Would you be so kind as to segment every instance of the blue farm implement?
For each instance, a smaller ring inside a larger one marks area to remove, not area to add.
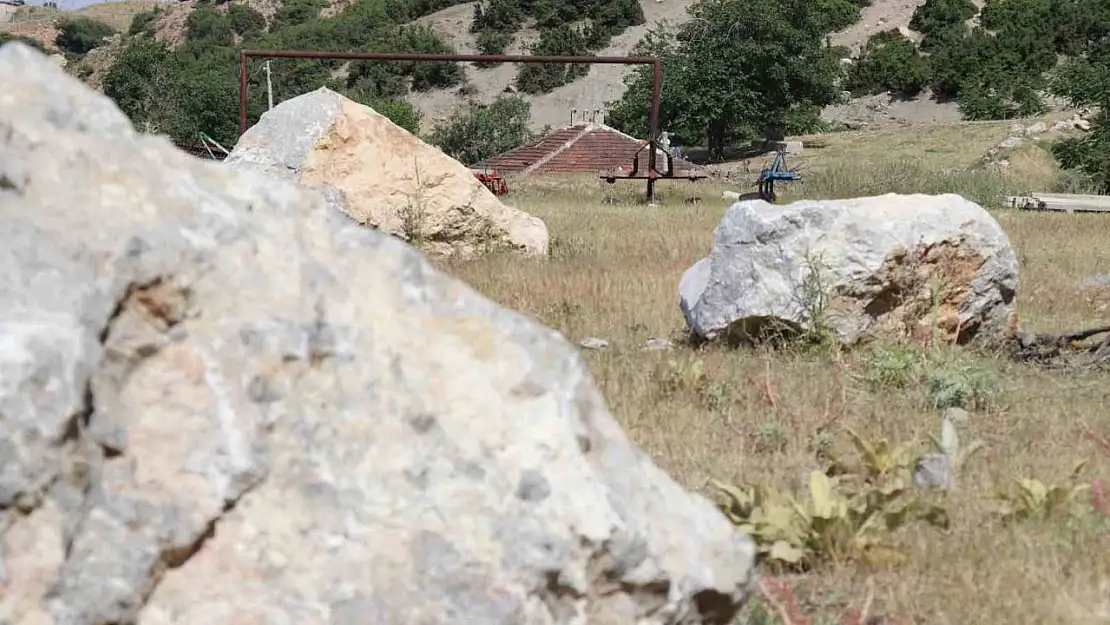
[[[797,170],[792,170],[787,167],[785,147],[780,147],[770,166],[762,170],[756,184],[758,188],[760,198],[770,203],[775,202],[776,196],[774,185],[776,181],[783,182],[792,182],[802,180]]]

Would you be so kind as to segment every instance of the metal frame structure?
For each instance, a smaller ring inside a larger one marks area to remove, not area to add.
[[[662,60],[654,57],[617,57],[451,54],[371,52],[334,52],[299,50],[241,50],[240,55],[239,97],[240,109],[240,137],[247,129],[248,76],[247,58],[286,58],[389,61],[468,62],[555,64],[587,64],[653,65],[652,93],[649,116],[650,136],[645,147],[650,146],[647,170],[643,175],[635,172],[622,178],[647,180],[647,202],[655,202],[655,183],[657,179],[673,177],[673,171],[661,172],[657,169],[656,157],[659,146],[659,114],[662,84]]]

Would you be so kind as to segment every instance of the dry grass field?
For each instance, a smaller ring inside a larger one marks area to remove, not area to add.
[[[809,472],[820,467],[820,452],[844,446],[848,426],[870,441],[883,437],[928,452],[928,434],[940,434],[940,403],[957,396],[967,399],[971,418],[960,429],[961,438],[986,443],[959,474],[959,486],[945,501],[951,521],[947,531],[921,523],[890,532],[889,541],[905,558],[899,564],[879,564],[856,558],[828,558],[803,573],[763,569],[770,598],[755,598],[737,622],[749,625],[860,622],[842,618],[846,610],[863,611],[869,623],[991,624],[1024,625],[1110,623],[1110,517],[1097,512],[1089,493],[1078,494],[1068,514],[1003,523],[993,492],[1017,492],[1017,479],[1034,478],[1048,485],[1063,484],[1078,461],[1090,460],[1086,482],[1110,478],[1110,450],[1084,434],[1088,429],[1110,433],[1110,392],[1104,374],[1088,371],[1065,373],[943,346],[793,349],[779,351],[692,347],[683,341],[684,323],[676,301],[680,273],[709,251],[714,227],[727,207],[718,185],[661,182],[662,207],[639,205],[640,183],[606,186],[589,178],[511,181],[512,191],[506,201],[545,219],[553,236],[550,259],[531,261],[495,256],[476,261],[448,263],[445,268],[496,301],[538,318],[576,343],[590,336],[608,340],[608,349],[583,351],[617,418],[635,440],[683,485],[718,499],[708,480],[767,485],[805,498]],[[932,157],[962,134],[943,131],[941,142],[917,161],[894,146],[923,137],[920,130],[906,129],[901,136],[871,141],[872,154],[896,155],[864,164],[843,157],[851,142],[824,161],[810,156],[814,172],[779,201],[904,192],[957,192],[988,205],[995,194],[1056,184],[1057,174],[1043,155],[1023,152],[1004,176],[974,167],[975,155]],[[1110,271],[1110,215],[1046,214],[991,209],[1009,233],[1022,265],[1019,313],[1024,329],[1062,330],[1108,322],[1107,316],[1077,294],[1073,282],[1086,275]],[[666,351],[643,350],[646,340],[669,337],[675,345]],[[691,189],[697,189],[701,203],[685,203]],[[794,606],[787,606],[782,587],[792,589]]]

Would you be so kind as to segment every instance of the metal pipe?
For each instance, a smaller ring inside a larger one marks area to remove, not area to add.
[[[648,174],[656,172],[656,156],[659,134],[659,121],[662,85],[662,60],[657,58],[653,60],[653,72],[651,106],[649,117],[650,133],[650,151],[648,165]],[[649,177],[647,183],[647,200],[650,204],[655,202],[655,179]]]
[[[248,86],[247,63],[247,54],[244,52],[240,52],[240,82],[239,87],[240,125],[240,130],[239,135],[241,136],[246,132],[247,126],[247,98]]]
[[[240,53],[245,57],[268,58],[297,58],[320,59],[399,61],[483,62],[510,63],[619,64],[654,64],[657,60],[653,57],[622,57],[510,55],[411,53],[383,52],[339,52],[296,50],[244,50]]]

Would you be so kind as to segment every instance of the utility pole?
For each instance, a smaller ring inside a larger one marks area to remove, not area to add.
[[[266,77],[268,101],[268,110],[272,110],[274,106],[273,97],[273,88],[272,88],[270,60],[267,59],[263,67]]]

